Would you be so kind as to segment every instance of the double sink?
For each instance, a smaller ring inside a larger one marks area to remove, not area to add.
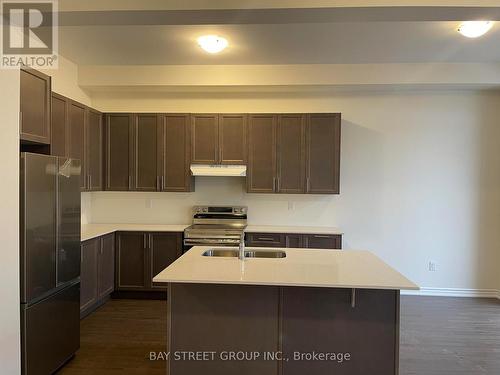
[[[286,258],[286,252],[281,250],[264,250],[248,249],[244,251],[245,258]],[[214,248],[206,251],[201,255],[208,257],[239,257],[239,250],[235,249],[218,248]]]

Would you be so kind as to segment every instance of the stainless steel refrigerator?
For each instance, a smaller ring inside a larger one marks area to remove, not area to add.
[[[63,365],[79,349],[80,251],[80,161],[76,160],[31,153],[21,153],[20,180],[20,221],[20,257],[22,370],[24,374],[50,374]]]

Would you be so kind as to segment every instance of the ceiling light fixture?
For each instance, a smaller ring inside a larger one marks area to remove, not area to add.
[[[216,35],[206,35],[198,38],[197,41],[199,46],[204,50],[209,53],[214,54],[220,52],[225,49],[228,45],[228,41],[224,38]]]
[[[481,36],[485,34],[490,30],[493,25],[494,21],[466,21],[461,24],[458,29],[458,32],[464,36],[470,38],[476,38]]]

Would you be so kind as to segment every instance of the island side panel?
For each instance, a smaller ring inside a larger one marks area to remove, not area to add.
[[[301,375],[305,374],[324,375],[344,375],[375,374],[398,375],[399,325],[399,291],[391,290],[375,290],[357,289],[355,296],[355,306],[352,308],[352,289],[285,287],[282,292],[282,341],[284,355],[290,360],[283,362],[283,375]],[[298,359],[293,353],[314,353],[349,353],[351,359],[342,362],[321,360],[305,357]]]
[[[279,350],[279,291],[279,287],[206,284],[186,284],[174,283],[169,286],[168,316],[170,358],[168,362],[168,375],[191,375],[195,374],[212,375],[278,375],[278,362],[261,360],[237,361],[220,361],[221,352],[235,351],[250,352],[275,352]],[[174,360],[175,351],[216,352],[214,360],[200,361]]]

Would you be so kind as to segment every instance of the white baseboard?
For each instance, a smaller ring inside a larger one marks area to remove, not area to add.
[[[465,297],[496,298],[500,299],[500,290],[490,289],[470,289],[448,288],[425,288],[425,287],[418,290],[405,290],[401,291],[401,295],[433,296],[452,297]]]

